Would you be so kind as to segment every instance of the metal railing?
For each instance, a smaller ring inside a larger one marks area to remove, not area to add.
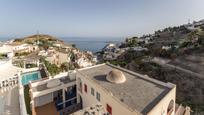
[[[68,115],[81,109],[82,109],[82,103],[79,103],[72,105],[63,109],[59,111],[60,113],[60,115]]]

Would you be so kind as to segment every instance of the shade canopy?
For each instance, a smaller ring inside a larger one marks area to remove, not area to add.
[[[55,80],[50,81],[47,83],[47,87],[50,88],[52,88],[60,85],[61,83],[59,79],[55,79]]]

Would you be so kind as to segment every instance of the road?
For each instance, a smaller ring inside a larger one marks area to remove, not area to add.
[[[172,65],[167,63],[169,62],[160,58],[154,58],[152,61],[160,65],[165,66],[171,68],[172,68],[183,71],[189,74],[194,75],[200,78],[204,79],[204,75],[191,71],[178,66]]]

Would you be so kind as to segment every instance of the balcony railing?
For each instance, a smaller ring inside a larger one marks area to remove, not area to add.
[[[60,115],[68,115],[81,109],[82,109],[82,103],[79,103],[72,105],[63,109],[59,111],[60,113]]]

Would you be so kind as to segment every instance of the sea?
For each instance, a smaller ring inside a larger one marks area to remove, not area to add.
[[[101,51],[101,49],[105,47],[108,43],[112,43],[119,44],[123,41],[124,41],[124,39],[119,37],[60,37],[58,38],[69,44],[75,44],[76,47],[83,51],[90,51],[94,53],[100,51]],[[1,36],[0,41],[4,41],[11,40],[10,38],[2,37]]]

